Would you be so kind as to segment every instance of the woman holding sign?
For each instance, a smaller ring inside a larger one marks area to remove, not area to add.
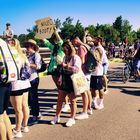
[[[57,31],[55,27],[54,28],[54,33],[56,37],[57,40],[56,40],[54,45],[49,42],[49,41],[45,39],[43,40],[45,45],[46,46],[50,49],[51,53],[50,58],[51,58],[48,68],[48,73],[46,74],[51,75],[52,75],[52,78],[58,89],[58,91],[60,87],[59,86],[57,83],[58,83],[58,80],[60,76],[60,70],[61,66],[60,65],[62,62],[65,54],[64,53],[62,49],[63,40],[62,40]],[[65,103],[62,110],[63,112],[67,112],[70,108],[68,101],[68,99],[66,96]]]

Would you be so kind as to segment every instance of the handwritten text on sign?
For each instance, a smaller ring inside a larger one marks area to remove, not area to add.
[[[51,38],[52,35],[54,31],[53,29],[55,26],[52,19],[49,17],[41,19],[35,21],[37,26],[37,31],[35,37],[35,38],[42,39],[47,38],[47,39]]]

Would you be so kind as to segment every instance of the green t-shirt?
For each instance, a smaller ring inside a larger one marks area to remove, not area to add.
[[[62,50],[62,48],[63,40],[58,41],[58,48],[56,52],[57,53],[54,53],[55,47],[55,46],[51,44],[47,39],[44,43],[46,47],[47,46],[50,50],[51,51],[50,58],[51,60],[50,61],[48,69],[48,72],[52,72],[56,69],[58,64],[56,59],[57,57],[58,54],[61,58],[63,58],[65,54],[64,53]]]

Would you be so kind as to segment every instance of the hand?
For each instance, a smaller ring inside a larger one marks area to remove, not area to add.
[[[57,30],[56,26],[53,27],[55,33]]]

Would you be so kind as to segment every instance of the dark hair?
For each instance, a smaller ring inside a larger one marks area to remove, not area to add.
[[[39,49],[35,44],[28,42],[27,41],[24,45],[25,48],[29,48],[30,47],[35,51],[37,52]]]
[[[6,26],[10,26],[11,24],[10,23],[6,23]]]
[[[71,40],[68,40],[64,42],[62,46],[63,47],[67,47],[69,54],[71,57],[75,55],[76,53],[76,51],[74,47],[70,41]]]

